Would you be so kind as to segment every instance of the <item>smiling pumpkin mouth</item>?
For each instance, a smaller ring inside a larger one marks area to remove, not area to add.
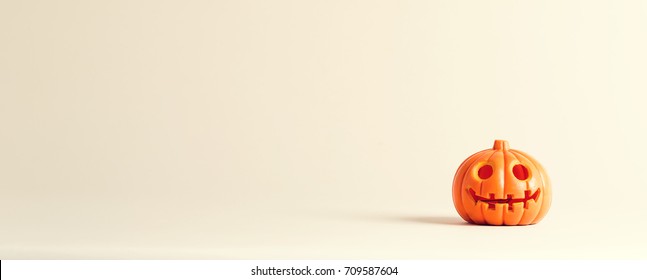
[[[495,195],[492,193],[489,194],[489,198],[487,198],[477,195],[475,191],[471,188],[469,188],[468,192],[474,200],[476,205],[479,201],[488,204],[488,209],[496,210],[496,204],[508,204],[508,210],[513,212],[513,203],[523,203],[523,206],[526,210],[528,207],[528,201],[533,199],[536,203],[540,193],[539,187],[534,193],[531,194],[531,190],[524,190],[524,198],[515,198],[510,194],[507,195],[507,198],[499,199],[495,198]]]

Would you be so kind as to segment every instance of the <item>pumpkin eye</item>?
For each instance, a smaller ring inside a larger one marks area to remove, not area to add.
[[[524,166],[520,164],[518,164],[513,167],[512,171],[515,177],[520,180],[524,180],[528,179],[529,175],[528,169]]]
[[[480,167],[478,171],[478,174],[479,178],[484,180],[487,179],[492,176],[493,172],[493,169],[491,165],[483,165],[485,166]]]

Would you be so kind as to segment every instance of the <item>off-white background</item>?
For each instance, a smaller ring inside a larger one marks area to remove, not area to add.
[[[0,258],[121,258],[246,258],[645,258],[647,254],[646,104],[647,78],[647,4],[641,1],[1,1],[0,6]],[[512,147],[528,152],[542,162],[554,182],[553,206],[541,224],[524,227],[487,227],[465,225],[453,209],[450,186],[457,166],[472,153],[491,146],[494,139],[508,139]]]

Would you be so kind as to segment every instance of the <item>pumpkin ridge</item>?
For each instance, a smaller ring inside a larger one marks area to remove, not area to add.
[[[510,173],[508,172],[507,168],[513,161],[520,162],[520,161],[515,155],[515,154],[510,152],[508,149],[505,154],[504,175],[504,195],[509,195],[506,191],[507,182],[509,177],[510,177]],[[509,225],[518,225],[526,211],[526,207],[527,199],[523,205],[521,209],[521,214],[517,220],[513,223],[506,220],[506,215],[510,209],[504,209],[503,214],[503,218],[504,224]],[[527,180],[524,184],[527,191],[529,188]],[[526,191],[524,191],[525,198],[527,196]],[[514,158],[515,159],[511,159],[511,157]]]
[[[486,162],[490,162],[491,158],[498,152],[502,152],[504,151],[494,150],[490,155],[486,161]],[[485,224],[486,223],[488,223],[483,209],[484,207],[482,206],[480,207],[479,207],[481,211],[481,215],[483,216]],[[480,184],[479,194],[483,193],[482,192],[483,185],[483,181],[481,181]],[[478,206],[478,201],[476,203]]]

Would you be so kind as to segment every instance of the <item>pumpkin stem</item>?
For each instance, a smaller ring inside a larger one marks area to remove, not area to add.
[[[509,149],[509,145],[507,141],[505,140],[495,140],[494,142],[493,149],[496,150],[507,150]]]

